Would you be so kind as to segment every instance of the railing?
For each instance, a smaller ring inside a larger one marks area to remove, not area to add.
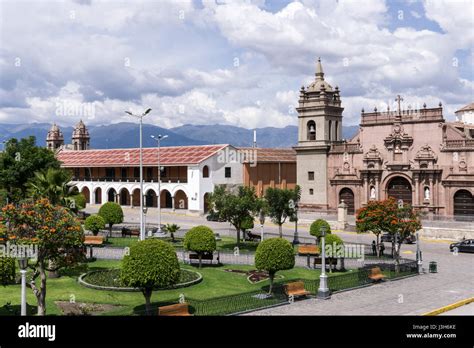
[[[344,152],[351,153],[359,153],[363,152],[359,144],[352,144],[344,143],[342,144],[333,144],[331,147],[330,152],[333,153],[346,153]]]
[[[431,121],[439,121],[443,120],[442,109],[441,107],[439,108],[430,108],[407,110],[401,110],[401,118],[402,122],[411,121],[418,121],[422,122]],[[400,119],[399,114],[397,110],[393,111],[376,112],[366,113],[362,113],[361,118],[361,124],[364,125],[382,123],[391,123]]]
[[[139,182],[139,178],[133,177],[100,177],[74,176],[71,181],[86,181],[107,182]],[[161,177],[161,183],[187,183],[187,177]],[[144,182],[158,182],[156,178],[144,178]]]
[[[461,140],[446,140],[443,145],[444,150],[445,149],[461,149],[474,148],[474,139],[463,139]]]

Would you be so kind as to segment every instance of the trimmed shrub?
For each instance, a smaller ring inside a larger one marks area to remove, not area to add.
[[[258,245],[255,256],[255,267],[259,270],[264,270],[269,273],[270,285],[269,294],[272,293],[274,277],[277,271],[291,269],[295,266],[295,255],[293,247],[290,242],[282,238],[271,238],[263,241]]]
[[[339,256],[341,259],[341,269],[344,269],[343,261],[342,261],[344,258],[344,254],[340,255],[338,255],[339,250],[338,246],[340,245],[344,245],[344,243],[342,239],[338,236],[334,234],[330,234],[325,236],[325,242],[326,256],[330,259],[337,259]],[[332,272],[333,266],[333,261],[332,263],[331,261],[329,269],[331,273]],[[342,249],[343,253],[344,249]]]
[[[86,207],[86,199],[83,194],[79,194],[81,193],[73,195],[67,199],[70,201],[69,206],[74,212],[76,212]]]
[[[202,254],[209,252],[213,252],[216,248],[216,243],[215,236],[213,230],[206,226],[201,225],[191,228],[186,234],[184,240],[184,249],[193,251],[197,253],[199,258],[199,266],[201,269]]]
[[[84,224],[86,229],[91,231],[95,237],[96,235],[97,237],[98,232],[103,229],[105,228],[105,220],[99,215],[92,215],[88,217],[87,217]]]
[[[99,210],[98,215],[99,215],[104,219],[105,223],[109,225],[110,236],[112,232],[112,227],[114,224],[118,224],[123,222],[123,217],[124,217],[122,208],[121,207],[118,203],[112,202],[108,202],[104,204],[103,204]]]
[[[121,280],[125,286],[140,288],[145,298],[147,314],[151,315],[151,297],[153,288],[170,286],[177,283],[180,278],[180,268],[177,256],[175,250],[171,244],[157,239],[149,239],[138,242],[131,246],[129,254],[125,256],[122,262],[121,273]]]
[[[310,227],[310,234],[315,237],[316,237],[318,245],[321,237],[321,227],[325,226],[326,230],[326,235],[332,234],[331,233],[331,229],[329,224],[326,220],[322,219],[318,219],[312,223]]]
[[[16,267],[15,258],[9,257],[0,257],[0,284],[5,286],[6,285],[11,284],[15,282],[15,277]]]

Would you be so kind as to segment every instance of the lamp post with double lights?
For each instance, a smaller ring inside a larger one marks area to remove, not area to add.
[[[320,230],[321,238],[321,248],[320,252],[321,256],[321,267],[320,282],[317,295],[317,298],[323,299],[327,299],[330,298],[330,291],[327,284],[326,266],[325,261],[326,256],[325,249],[325,236],[327,231],[325,226],[322,226]]]
[[[28,264],[28,258],[26,257],[22,257],[18,259],[18,263],[20,268],[21,278],[21,316],[25,316],[27,315],[26,302],[26,275]]]
[[[169,136],[167,135],[159,135],[156,137],[152,135],[151,138],[152,138],[157,141],[158,153],[158,200],[157,204],[158,208],[158,227],[157,234],[161,234],[161,175],[160,156],[160,152],[161,140],[165,139]]]
[[[143,156],[142,133],[142,129],[143,119],[151,110],[149,107],[143,114],[139,115],[134,114],[128,111],[125,111],[128,115],[139,118],[139,143],[140,149],[139,153],[140,169],[140,240],[145,240],[144,220],[143,203],[144,198],[143,189]]]

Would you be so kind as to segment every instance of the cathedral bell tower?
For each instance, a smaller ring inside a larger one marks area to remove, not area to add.
[[[90,138],[89,133],[85,125],[81,119],[80,122],[76,125],[72,135],[72,141],[73,149],[76,150],[88,150],[89,148]]]
[[[328,185],[327,164],[327,157],[332,143],[342,141],[342,108],[338,86],[334,88],[325,81],[321,60],[317,59],[315,79],[307,88],[301,87],[298,106],[296,109],[298,113],[298,145],[294,147],[297,154],[297,182],[301,189],[301,205],[318,209],[327,209],[328,205],[327,190]]]
[[[47,148],[54,151],[58,149],[62,146],[64,145],[64,139],[63,134],[59,128],[54,122],[52,126],[50,129],[47,134],[46,142]]]

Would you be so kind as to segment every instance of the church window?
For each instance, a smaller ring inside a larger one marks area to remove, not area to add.
[[[316,126],[314,121],[309,121],[307,124],[307,140],[316,140]]]
[[[313,188],[309,189],[309,194],[312,195],[314,194],[314,190],[312,189]]]
[[[225,167],[225,178],[231,178],[231,167]]]
[[[203,167],[203,178],[208,178],[209,176],[209,168],[207,165]]]
[[[308,180],[313,181],[314,179],[314,171],[309,171],[308,174]]]

